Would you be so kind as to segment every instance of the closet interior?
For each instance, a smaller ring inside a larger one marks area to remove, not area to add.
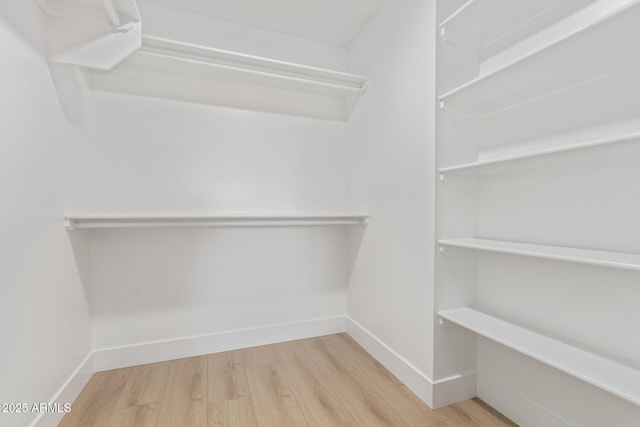
[[[28,0],[0,5],[2,149],[0,153],[0,196],[3,200],[0,248],[1,320],[12,327],[0,356],[0,402],[72,402],[93,373],[117,368],[346,332],[432,409],[477,396],[521,426],[637,426],[640,422],[640,281],[640,65],[640,0],[244,0]],[[0,426],[55,426],[64,413],[0,415]]]

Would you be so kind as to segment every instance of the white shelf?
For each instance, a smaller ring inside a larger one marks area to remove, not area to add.
[[[469,308],[459,308],[439,312],[439,316],[449,321],[552,367],[636,405],[640,405],[640,371],[595,354],[504,321]]]
[[[265,215],[236,214],[232,215],[173,216],[119,216],[115,215],[103,216],[76,215],[65,217],[65,228],[70,231],[81,229],[111,229],[134,228],[162,228],[195,227],[275,227],[298,226],[347,225],[360,225],[364,226],[368,224],[368,215],[360,214],[330,215]]]
[[[545,95],[552,94],[582,82],[589,82],[618,70],[624,69],[638,62],[638,53],[640,46],[640,1],[621,0],[611,4],[606,13],[592,16],[585,14],[582,19],[572,21],[572,30],[567,34],[543,45],[532,52],[506,64],[461,86],[441,95],[439,99],[444,109],[462,114],[475,115],[489,114]]]
[[[156,37],[144,36],[142,48],[111,72],[93,72],[88,75],[89,86],[94,89],[119,92],[255,110],[307,116],[346,121],[360,96],[366,91],[368,79],[361,76],[281,61]]]
[[[560,2],[556,0],[521,0],[517,1],[503,0],[469,0],[440,24],[441,34],[447,39],[478,50],[492,48],[492,50],[503,48],[522,39],[586,4],[589,0],[573,0]],[[528,17],[525,21],[521,17]]]
[[[640,132],[622,136],[577,143],[561,147],[543,150],[483,161],[474,162],[452,166],[440,168],[439,173],[443,175],[449,174],[470,175],[477,175],[540,167],[584,160],[600,160],[604,157],[612,155],[620,155],[618,148],[628,147],[632,149],[640,149]]]
[[[499,253],[578,263],[629,270],[640,271],[640,255],[627,253],[600,251],[541,245],[511,242],[481,239],[470,238],[466,239],[449,239],[439,240],[439,246],[460,248]]]

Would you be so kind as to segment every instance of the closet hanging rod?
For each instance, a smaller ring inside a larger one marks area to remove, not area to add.
[[[182,60],[186,64],[204,65],[220,69],[295,82],[307,85],[316,85],[344,91],[361,92],[365,91],[368,81],[366,77],[343,72],[253,55],[159,37],[145,35],[143,39],[142,53],[155,55],[162,59]]]
[[[158,52],[143,48],[140,52],[145,55],[153,56],[164,59],[177,60],[187,63],[197,65],[201,65],[216,69],[237,72],[258,77],[269,78],[289,82],[296,83],[307,86],[314,86],[320,88],[340,91],[341,92],[346,92],[361,93],[365,91],[367,87],[366,83],[361,86],[353,86],[346,84],[333,83],[320,80],[314,80],[307,78],[298,77],[266,71],[255,70],[250,68],[245,68],[238,66],[215,63],[202,59],[189,58],[182,56]]]
[[[290,215],[243,215],[176,217],[168,216],[131,217],[119,216],[69,216],[65,217],[65,228],[70,231],[81,229],[111,229],[134,228],[160,228],[215,227],[280,227],[313,226],[358,225],[364,226],[368,225],[368,215],[302,215],[298,216]]]

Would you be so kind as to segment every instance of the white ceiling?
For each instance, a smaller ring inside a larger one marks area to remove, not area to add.
[[[383,0],[143,0],[143,1],[189,12],[208,16],[261,29],[333,44],[344,45],[349,43],[369,20]]]

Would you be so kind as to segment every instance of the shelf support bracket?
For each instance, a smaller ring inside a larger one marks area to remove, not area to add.
[[[65,218],[64,223],[65,221],[65,229],[68,231],[76,231],[77,229],[76,223],[75,219]]]
[[[440,245],[439,248],[439,253],[444,256],[449,256],[451,255],[450,251],[447,250],[444,246]]]
[[[446,319],[441,316],[438,316],[438,324],[443,328],[451,328],[458,325]]]

